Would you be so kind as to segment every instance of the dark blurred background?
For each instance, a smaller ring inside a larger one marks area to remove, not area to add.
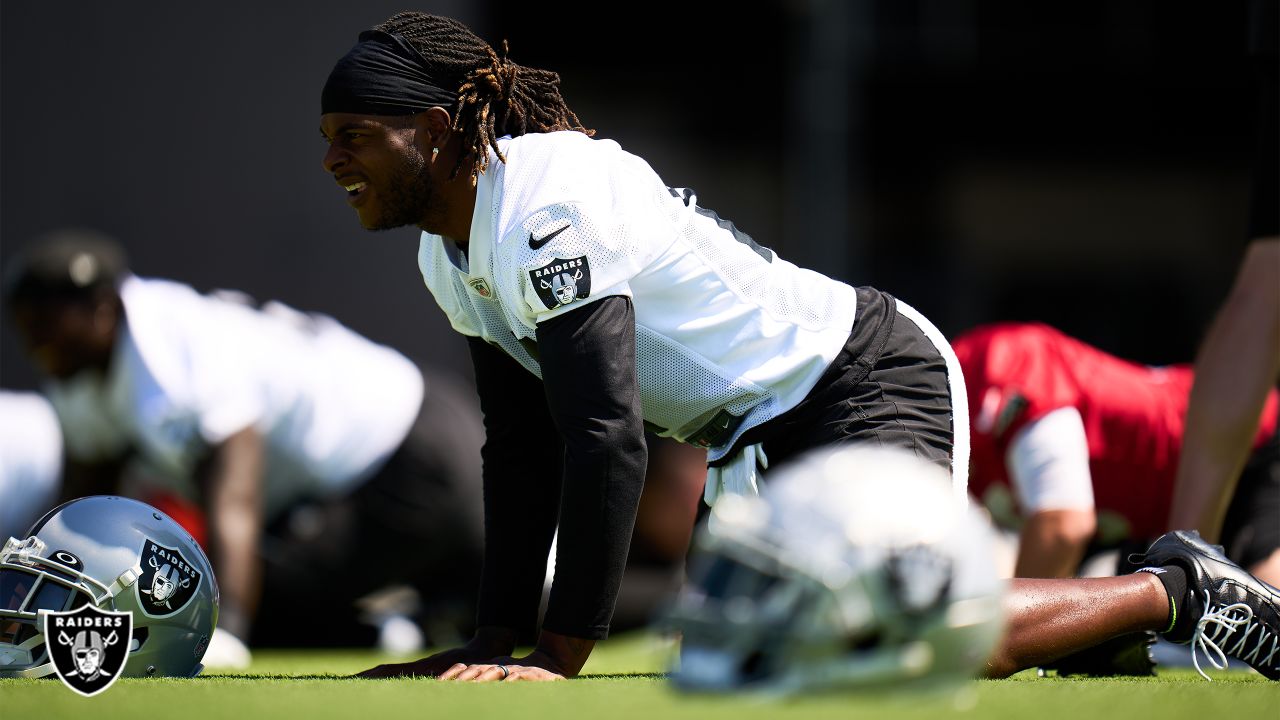
[[[67,224],[97,227],[122,239],[139,274],[177,279],[201,289],[232,288],[328,314],[421,360],[467,373],[465,344],[450,331],[417,274],[415,230],[365,233],[321,165],[317,94],[331,66],[366,28],[405,8],[453,15],[495,45],[508,38],[513,61],[559,71],[565,96],[586,124],[648,160],[670,185],[694,187],[707,205],[789,259],[856,284],[873,284],[908,300],[950,335],[991,319],[1041,319],[1120,355],[1151,363],[1188,361],[1229,284],[1245,241],[1252,123],[1245,0],[1192,3],[1105,1],[988,2],[977,0],[778,0],[752,3],[418,2],[399,0],[181,3],[6,0],[0,12],[0,265],[35,234]],[[29,389],[37,381],[5,316],[0,333],[0,387]]]

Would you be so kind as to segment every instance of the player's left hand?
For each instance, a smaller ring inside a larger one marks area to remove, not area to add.
[[[249,666],[252,660],[251,652],[241,639],[229,631],[221,627],[215,629],[212,635],[202,661],[205,667],[212,670],[244,669]]]
[[[451,667],[439,676],[439,680],[452,680],[468,682],[552,681],[565,679],[565,675],[556,669],[550,658],[536,651],[523,658],[505,657],[495,658],[488,663],[467,665],[459,663]]]

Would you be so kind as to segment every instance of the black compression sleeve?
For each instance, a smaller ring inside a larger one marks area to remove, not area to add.
[[[566,445],[555,578],[543,626],[549,631],[574,637],[597,639],[606,638],[624,569],[647,464],[647,456],[637,382],[634,310],[628,297],[607,297],[539,325],[537,331],[539,356],[548,406]]]
[[[477,613],[477,625],[513,628],[525,644],[536,637],[537,614],[559,505],[563,446],[548,411],[542,386],[538,379],[500,350],[477,338],[468,338],[486,434],[482,450],[484,487],[484,561]]]

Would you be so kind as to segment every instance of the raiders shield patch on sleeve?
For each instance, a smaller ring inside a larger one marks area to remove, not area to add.
[[[590,295],[591,279],[589,264],[586,255],[570,259],[557,258],[545,266],[529,271],[530,280],[539,298],[545,307],[550,310],[566,305],[577,299],[585,299]]]

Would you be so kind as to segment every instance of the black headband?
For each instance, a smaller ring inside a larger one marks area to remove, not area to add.
[[[441,88],[429,72],[427,61],[406,39],[398,35],[376,30],[367,30],[360,34],[356,45],[334,66],[322,92],[322,113],[345,113],[390,116],[412,115],[436,106],[451,110],[458,99],[455,92]]]

